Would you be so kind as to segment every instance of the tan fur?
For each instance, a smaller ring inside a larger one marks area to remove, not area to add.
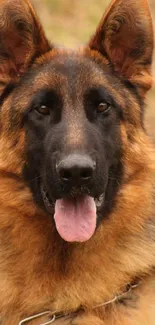
[[[153,267],[155,266],[155,224],[153,198],[154,154],[152,146],[140,123],[140,109],[134,97],[126,91],[131,108],[129,113],[131,123],[121,122],[121,135],[123,146],[122,160],[125,172],[124,179],[116,198],[116,205],[114,210],[108,218],[103,222],[89,242],[82,244],[71,245],[62,241],[53,227],[50,216],[42,211],[34,202],[30,191],[23,180],[22,171],[23,166],[26,161],[24,150],[25,136],[24,131],[20,127],[20,115],[17,110],[17,128],[12,131],[10,128],[9,117],[12,100],[12,95],[3,103],[1,115],[0,162],[0,321],[2,325],[17,325],[22,318],[47,310],[55,312],[66,312],[79,310],[80,306],[84,306],[84,311],[55,321],[57,325],[155,325],[155,280]],[[103,48],[107,50],[115,68],[127,76],[138,85],[138,92],[142,97],[151,86],[150,65],[146,66],[144,61],[151,57],[152,49],[152,29],[151,20],[148,10],[147,1],[115,0],[105,15],[97,32],[87,47],[81,49],[75,55],[79,63],[82,57],[91,57],[96,61],[108,66],[110,62],[103,55]],[[28,1],[1,0],[0,34],[6,35],[6,30],[8,14],[15,12],[30,23],[35,19],[39,33],[39,40],[36,46],[31,33],[26,34],[26,59],[21,63],[24,48],[20,46],[21,54],[19,61],[22,70],[29,66],[33,55],[38,51],[39,57],[33,65],[38,67],[48,61],[58,57],[59,62],[63,62],[64,56],[70,55],[70,51],[49,49],[49,44],[46,40],[39,23],[31,6]],[[113,37],[111,30],[116,17],[122,17],[125,13],[126,20],[131,19],[130,24],[133,33],[137,27],[135,24],[136,18],[144,22],[138,31],[138,38],[140,32],[144,32],[144,36],[149,33],[150,44],[145,44],[145,49],[140,62],[140,58],[134,60],[130,53],[124,66],[113,59],[122,51],[131,49],[132,43],[125,43],[126,37],[126,23],[123,32],[123,48],[122,44],[122,35],[118,34],[116,41],[120,48],[113,49],[112,45]],[[33,93],[44,85],[51,87],[60,84],[66,106],[65,114],[69,124],[69,102],[66,96],[65,89],[66,80],[60,75],[54,75],[51,80],[47,74],[38,76],[30,89],[22,88],[22,94],[18,101],[18,111],[23,111]],[[19,78],[17,71],[17,50],[24,34],[19,40],[15,32],[14,44],[10,46],[14,55],[5,63],[0,51],[1,66],[0,79],[3,90],[4,84]],[[131,294],[131,300],[121,303],[112,304],[107,307],[93,308],[97,305],[112,299],[115,295],[123,292],[127,284],[137,277],[141,278],[142,282]],[[72,145],[81,140],[84,135],[79,132],[76,122],[76,114],[82,114],[80,110],[76,112],[74,125],[70,125],[67,141]],[[117,91],[106,81],[108,88],[125,110],[125,101]],[[82,92],[84,88],[79,75],[78,84],[78,97]],[[105,41],[102,49],[99,40],[105,27]],[[103,84],[105,80],[94,74],[94,81]],[[45,319],[32,321],[30,325],[37,325]],[[13,64],[13,75],[9,74]],[[7,43],[4,48],[8,54]],[[9,23],[9,30],[14,27]],[[16,49],[17,38],[19,43]]]

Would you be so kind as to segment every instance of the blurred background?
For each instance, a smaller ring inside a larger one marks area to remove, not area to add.
[[[64,45],[70,47],[75,47],[88,41],[90,37],[94,32],[99,22],[102,15],[110,2],[110,0],[31,0],[44,26],[48,39],[57,44]],[[150,92],[147,101],[146,116],[146,120],[145,124],[147,128],[148,133],[152,136],[155,142],[155,85]],[[149,0],[152,15],[154,23],[154,32],[155,30],[155,0]],[[155,78],[155,54],[154,56],[153,74]]]

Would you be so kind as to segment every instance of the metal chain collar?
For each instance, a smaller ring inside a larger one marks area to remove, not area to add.
[[[53,323],[59,318],[69,316],[75,313],[75,312],[62,313],[58,313],[49,311],[47,311],[31,316],[20,321],[18,325],[24,325],[28,324],[32,321],[36,319],[38,319],[44,316],[51,319],[41,324],[37,324],[40,325],[48,325]],[[101,304],[94,306],[93,309],[106,306],[120,301],[126,297],[131,291],[139,286],[140,281],[135,281],[134,283],[127,286],[126,291],[119,295],[117,295],[112,299]]]

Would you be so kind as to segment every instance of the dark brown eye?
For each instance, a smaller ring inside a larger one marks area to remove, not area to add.
[[[49,115],[50,113],[50,112],[49,108],[45,105],[42,105],[35,108],[35,110],[39,113],[43,115]]]
[[[111,107],[110,104],[106,103],[100,103],[98,106],[97,111],[98,109],[98,112],[104,113],[108,113]]]

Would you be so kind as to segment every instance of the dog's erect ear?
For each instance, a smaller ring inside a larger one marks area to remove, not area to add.
[[[122,76],[134,82],[138,85],[145,91],[150,88],[151,84],[150,72],[150,68],[152,60],[153,46],[153,33],[152,22],[147,0],[114,0],[104,16],[95,34],[90,41],[89,46],[92,49],[96,50],[108,58],[108,59],[118,73]]]
[[[0,0],[0,94],[7,84],[14,81],[24,72],[25,72],[33,58],[42,54],[46,52],[51,48],[45,36],[40,23],[33,9],[28,0]]]

